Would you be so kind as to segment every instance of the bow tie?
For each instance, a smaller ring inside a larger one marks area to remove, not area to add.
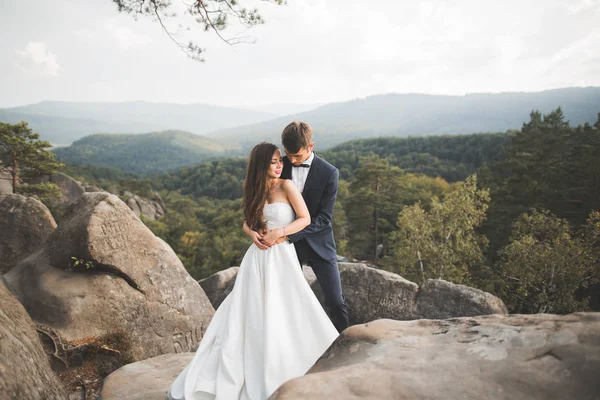
[[[310,168],[310,165],[308,164],[302,164],[298,166],[296,166],[294,165],[295,168]]]

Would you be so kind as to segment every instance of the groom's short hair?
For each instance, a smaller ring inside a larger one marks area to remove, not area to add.
[[[312,141],[313,132],[311,127],[307,122],[294,121],[286,126],[282,132],[281,138],[284,149],[292,153],[297,153],[300,149],[308,147]]]

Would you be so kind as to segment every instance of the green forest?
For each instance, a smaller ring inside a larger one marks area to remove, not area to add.
[[[534,111],[520,130],[497,133],[399,138],[393,137],[354,140],[317,153],[340,169],[341,177],[333,224],[339,254],[391,271],[420,284],[426,279],[437,278],[482,289],[501,297],[513,313],[563,313],[600,308],[600,113],[595,124],[570,126],[560,108],[545,115]],[[232,158],[206,162],[151,178],[121,171],[115,168],[68,165],[62,170],[76,178],[115,192],[127,190],[149,198],[154,190],[160,194],[169,210],[160,221],[142,219],[154,233],[169,243],[194,278],[201,279],[219,270],[238,265],[251,242],[242,230],[241,191],[246,164],[246,159]]]

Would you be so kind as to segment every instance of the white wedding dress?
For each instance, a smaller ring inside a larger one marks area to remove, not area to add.
[[[266,399],[281,385],[288,380],[305,374],[337,337],[338,333],[306,281],[299,264],[294,246],[287,241],[263,251],[252,244],[244,256],[232,291],[216,311],[191,362],[175,380],[169,389],[167,398],[171,400],[257,400]],[[264,206],[264,215],[268,229],[283,227],[295,219],[293,208],[288,203],[276,202]]]

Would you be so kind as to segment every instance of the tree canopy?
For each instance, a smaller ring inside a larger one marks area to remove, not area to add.
[[[51,146],[49,142],[39,140],[39,134],[33,132],[26,122],[15,124],[0,123],[0,163],[10,173],[12,180],[13,193],[37,194],[41,196],[57,194],[57,187],[52,184],[27,184],[27,182],[45,175],[51,174],[64,165],[56,160],[56,156],[48,150]]]
[[[234,44],[248,41],[248,37],[237,37],[227,38],[222,35],[222,31],[230,25],[230,19],[234,18],[241,24],[248,27],[264,23],[258,9],[249,9],[242,6],[238,0],[194,0],[189,3],[185,3],[185,13],[193,18],[197,23],[201,25],[204,31],[213,31],[220,38],[228,44]],[[175,11],[175,7],[172,0],[111,0],[117,5],[119,12],[128,13],[135,18],[148,17],[157,21],[168,36],[188,57],[198,61],[204,61],[202,54],[204,50],[199,44],[191,40],[186,43],[177,38],[182,31],[190,30],[190,26],[185,26],[179,22],[176,31],[169,27],[168,19],[180,18]],[[261,1],[278,5],[285,4],[285,0],[261,0]]]

